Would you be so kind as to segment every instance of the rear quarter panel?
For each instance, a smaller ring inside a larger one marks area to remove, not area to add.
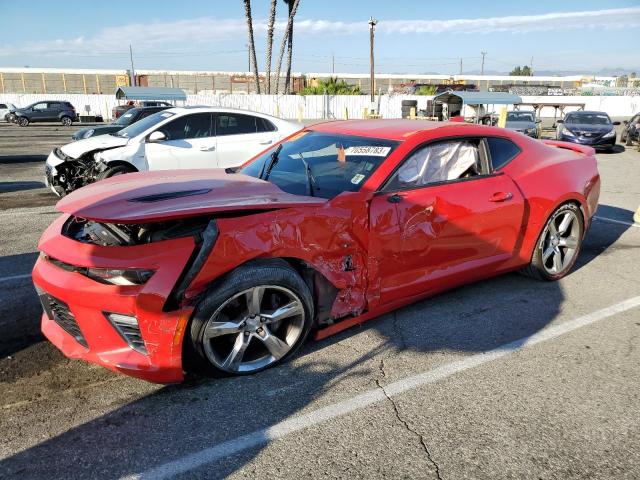
[[[522,263],[528,263],[539,235],[550,214],[561,204],[571,201],[579,203],[585,222],[585,230],[589,227],[591,219],[596,212],[600,190],[600,179],[594,150],[589,147],[576,146],[562,142],[548,142],[549,144],[519,135],[513,137],[523,151],[501,170],[514,180],[525,199],[525,216],[523,224],[523,244],[519,255]]]

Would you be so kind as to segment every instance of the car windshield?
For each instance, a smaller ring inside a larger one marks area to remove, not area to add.
[[[121,115],[115,122],[113,122],[115,125],[126,126],[131,124],[137,112],[136,113],[135,109],[131,109]]]
[[[575,124],[598,125],[607,125],[611,124],[611,121],[607,114],[601,113],[582,113],[578,114],[571,114],[567,116],[565,120],[565,124]]]
[[[286,192],[299,195],[311,195],[326,198],[332,198],[345,191],[357,191],[366,180],[397,146],[399,142],[380,139],[310,131],[301,131],[288,140],[264,153],[242,169],[238,173],[268,180]],[[273,161],[274,152],[278,157]]]
[[[160,111],[128,126],[120,131],[113,133],[110,135],[128,138],[136,137],[159,122],[174,115],[172,112]]]
[[[507,117],[507,121],[528,122],[535,122],[534,118],[533,113],[527,112],[508,112]]]

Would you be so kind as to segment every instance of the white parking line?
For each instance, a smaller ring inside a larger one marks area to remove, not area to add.
[[[453,375],[510,355],[520,350],[555,338],[633,308],[640,306],[640,295],[567,322],[550,327],[530,336],[511,342],[489,351],[472,355],[462,360],[451,363],[438,368],[393,382],[384,387],[384,391],[380,389],[375,389],[345,400],[278,423],[270,427],[250,433],[158,466],[144,472],[132,474],[121,478],[125,480],[154,479],[163,479],[187,472],[204,465],[251,448],[263,445],[292,433],[317,425],[385,400],[387,395],[394,396],[438,381]]]
[[[20,280],[24,279],[31,278],[31,273],[27,273],[29,274],[24,274],[11,276],[5,277],[0,277],[0,283],[12,281],[16,280]]]
[[[60,214],[60,212],[53,210],[30,210],[24,211],[18,208],[16,209],[11,209],[8,211],[0,212],[0,216],[10,216],[25,215],[48,214]]]
[[[618,224],[640,228],[640,224],[632,222],[623,221],[614,219],[611,219],[606,217],[594,216],[593,218],[597,220],[613,223]]]

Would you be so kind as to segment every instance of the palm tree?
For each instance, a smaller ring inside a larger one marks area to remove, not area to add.
[[[274,27],[276,16],[276,10],[277,0],[271,0],[271,4],[270,13],[267,32],[266,69],[266,76],[265,93],[270,94],[271,88],[271,70],[272,50]]]
[[[250,0],[244,0],[245,14],[247,22],[249,40],[250,58],[250,67],[253,71],[255,80],[256,93],[260,94],[260,88],[255,49],[255,45],[253,31],[252,18]]]
[[[300,0],[285,0],[289,6],[289,15],[287,25],[281,42],[276,74],[275,94],[278,94],[279,85],[279,81],[283,57],[285,48],[289,40],[289,36],[293,34],[293,22]],[[289,54],[289,64],[288,77],[290,76],[291,54]],[[285,84],[285,91],[287,93],[289,77]]]
[[[292,53],[293,31],[293,24],[294,26],[293,18],[295,11],[292,16],[293,0],[284,0],[288,7],[288,11],[289,17],[293,19],[289,24],[288,37],[287,68],[285,82],[285,94],[290,94],[290,79],[291,75]]]

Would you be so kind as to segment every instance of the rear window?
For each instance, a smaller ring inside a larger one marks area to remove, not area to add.
[[[257,131],[258,132],[269,132],[276,131],[276,128],[274,124],[264,118],[256,117]]]
[[[216,135],[218,136],[243,134],[256,133],[257,129],[256,124],[256,117],[250,116],[251,115],[225,113],[225,114],[216,114]]]
[[[519,147],[509,140],[502,138],[492,137],[488,137],[487,141],[493,169],[496,170],[500,168],[513,159],[520,151]]]

